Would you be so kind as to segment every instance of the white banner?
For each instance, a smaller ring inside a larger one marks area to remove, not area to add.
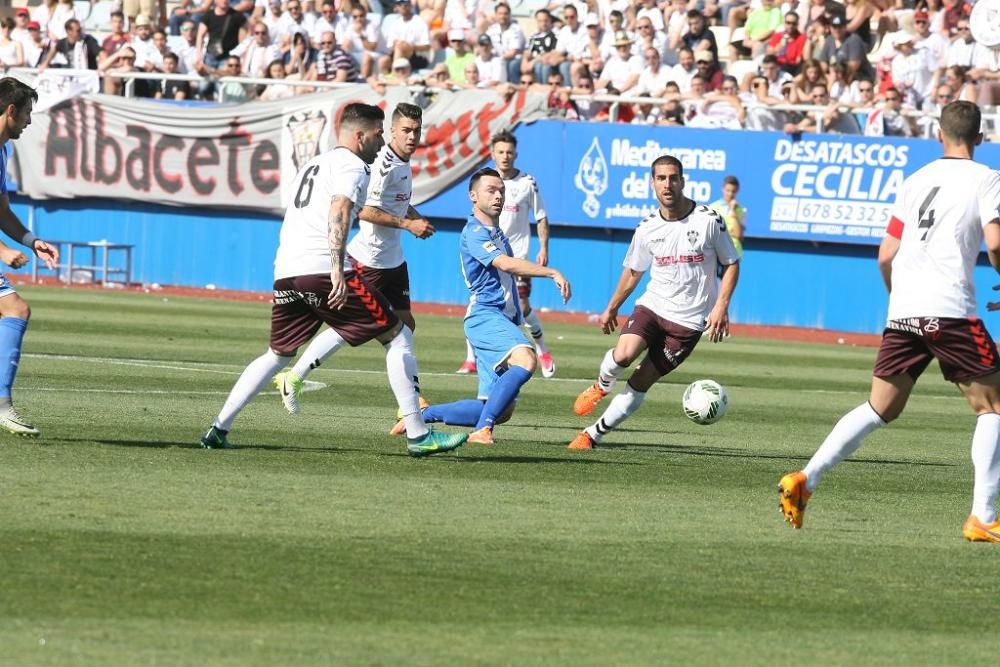
[[[406,89],[392,89],[383,97],[366,85],[277,101],[213,106],[187,106],[98,95],[65,99],[33,115],[31,126],[15,144],[11,170],[22,193],[36,199],[92,197],[127,199],[171,205],[250,209],[282,213],[296,169],[319,152],[333,147],[341,109],[350,102],[374,103],[387,111],[387,125],[395,104],[410,99]],[[414,175],[414,203],[424,202],[468,173],[489,155],[489,137],[497,131],[547,116],[547,100],[543,94],[519,92],[508,100],[488,91],[441,92],[424,112],[422,144],[412,159]]]

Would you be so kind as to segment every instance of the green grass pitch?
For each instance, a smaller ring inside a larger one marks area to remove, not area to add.
[[[328,386],[304,395],[302,415],[287,416],[274,392],[257,398],[231,432],[234,452],[194,448],[244,364],[266,348],[269,306],[149,295],[24,288],[34,312],[15,393],[17,404],[44,432],[39,440],[0,437],[0,663],[7,665],[341,665],[989,664],[994,655],[1000,549],[964,542],[959,529],[969,510],[972,475],[968,455],[974,419],[957,392],[931,367],[901,421],[874,434],[854,459],[834,470],[814,497],[803,530],[795,533],[778,518],[775,487],[781,473],[801,467],[842,413],[865,400],[874,349],[733,339],[716,346],[704,343],[675,375],[654,388],[642,409],[597,452],[571,453],[564,446],[587,421],[573,416],[570,406],[613,341],[594,328],[552,324],[546,328],[559,368],[555,381],[537,377],[527,385],[512,423],[498,428],[495,448],[467,446],[450,456],[411,460],[400,441],[387,436],[395,411],[378,344],[344,351],[311,378]],[[475,379],[453,375],[465,349],[458,319],[419,317],[416,339],[425,396],[435,402],[473,396]],[[730,413],[716,426],[698,427],[681,416],[682,387],[701,376],[717,379],[730,389]]]

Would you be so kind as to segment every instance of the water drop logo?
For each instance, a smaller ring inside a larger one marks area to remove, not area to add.
[[[600,203],[597,198],[607,190],[608,182],[608,164],[595,136],[591,145],[580,161],[575,178],[575,184],[578,189],[585,193],[586,197],[582,207],[583,211],[591,218],[596,218],[600,211]]]

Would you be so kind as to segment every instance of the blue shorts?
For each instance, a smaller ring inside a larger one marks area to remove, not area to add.
[[[0,298],[4,297],[17,292],[15,290],[6,277],[6,276],[0,273]]]
[[[466,336],[475,352],[479,385],[477,398],[485,401],[489,396],[490,392],[502,373],[497,370],[517,347],[534,348],[520,328],[499,311],[475,308],[464,319],[464,328]]]

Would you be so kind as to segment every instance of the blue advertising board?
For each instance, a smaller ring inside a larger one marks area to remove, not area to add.
[[[796,139],[783,133],[660,127],[554,121],[542,121],[517,128],[519,166],[537,178],[551,223],[570,226],[631,229],[656,206],[648,179],[650,163],[659,155],[670,154],[680,159],[685,169],[687,196],[706,204],[721,197],[722,179],[727,175],[735,175],[741,182],[739,200],[748,211],[746,235],[752,237],[848,243],[878,244],[889,220],[891,207],[904,178],[940,155],[941,146],[935,141],[834,135],[806,134]],[[464,181],[419,207],[427,216],[464,217],[470,207]],[[976,160],[1000,167],[1000,146],[988,144],[977,149]]]

